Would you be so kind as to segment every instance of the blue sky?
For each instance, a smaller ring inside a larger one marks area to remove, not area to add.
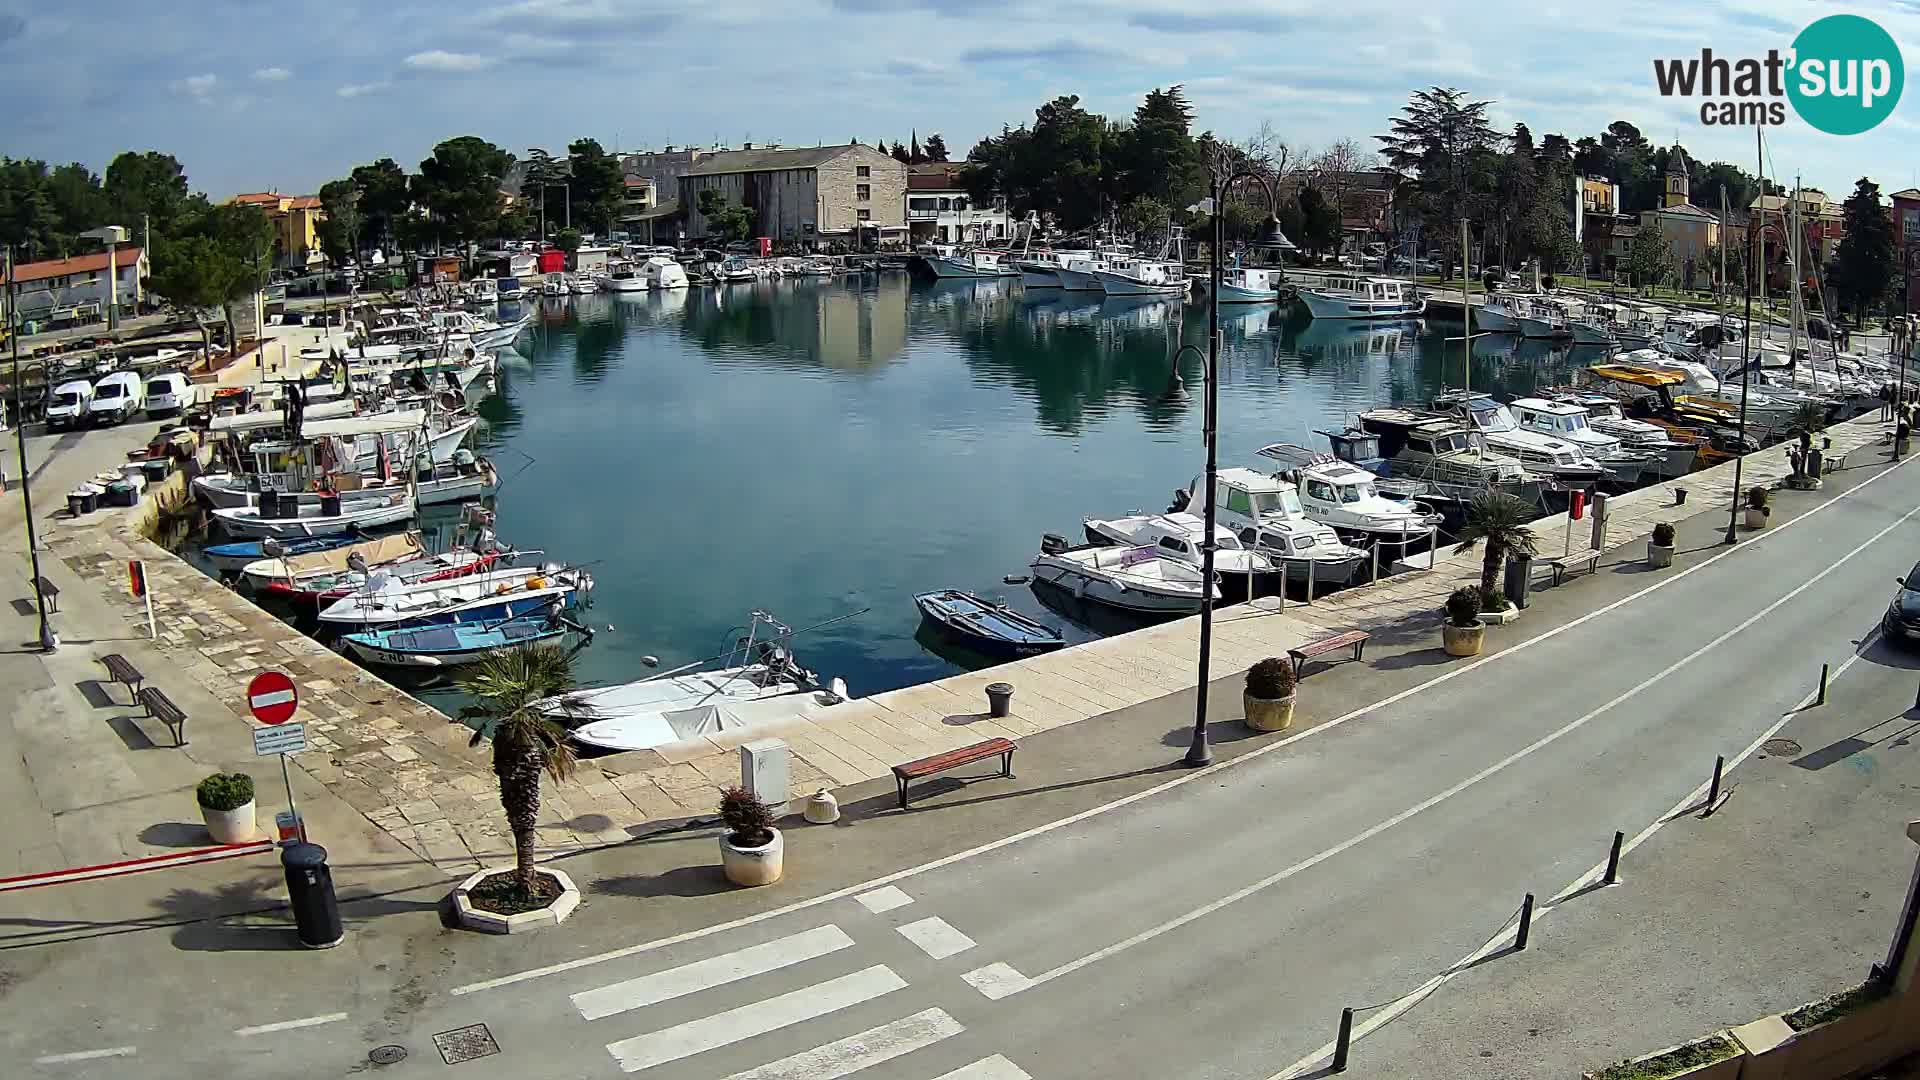
[[[1493,101],[1496,122],[1576,137],[1628,118],[1658,143],[1680,138],[1696,157],[1753,163],[1752,131],[1702,127],[1695,105],[1662,98],[1653,90],[1652,59],[1699,54],[1754,55],[1781,47],[1818,15],[1844,11],[1873,17],[1906,48],[1920,37],[1920,2],[1830,4],[1798,0],[1613,0],[1599,4],[1544,0],[735,0],[669,5],[655,0],[334,0],[330,2],[194,0],[187,6],[110,0],[61,5],[0,0],[0,91],[7,105],[0,152],[101,166],[120,149],[163,149],[179,155],[196,187],[216,196],[270,188],[299,194],[380,155],[413,167],[441,137],[476,133],[517,152],[589,135],[622,150],[695,142],[869,142],[940,130],[958,157],[980,136],[1023,121],[1049,96],[1077,92],[1093,110],[1125,115],[1149,87],[1185,83],[1202,127],[1239,139],[1266,125],[1294,147],[1318,148],[1345,136],[1369,146],[1412,89],[1438,83]],[[1854,137],[1823,136],[1793,118],[1772,133],[1771,171],[1797,172],[1839,197],[1864,173],[1890,191],[1920,183],[1920,90],[1874,131]]]

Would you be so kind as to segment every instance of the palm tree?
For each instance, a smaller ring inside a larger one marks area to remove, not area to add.
[[[574,687],[571,652],[555,644],[519,648],[485,658],[459,684],[476,701],[462,710],[459,719],[475,723],[471,746],[491,737],[493,748],[493,769],[498,779],[501,803],[513,835],[516,852],[515,875],[523,892],[532,897],[535,880],[534,857],[542,773],[558,782],[570,776],[576,759],[565,726],[535,705],[546,699],[556,699],[551,711],[580,722],[590,718],[593,710],[567,696]]]
[[[1469,505],[1455,554],[1465,553],[1481,540],[1486,540],[1481,579],[1482,596],[1489,596],[1494,592],[1496,579],[1509,554],[1533,555],[1536,550],[1536,536],[1525,527],[1533,515],[1533,508],[1521,499],[1507,493],[1489,491],[1474,496]]]

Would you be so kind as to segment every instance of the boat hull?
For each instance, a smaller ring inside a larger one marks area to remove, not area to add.
[[[1164,593],[1131,586],[1124,586],[1106,579],[1090,575],[1070,565],[1043,559],[1035,562],[1031,567],[1035,580],[1056,586],[1077,598],[1122,610],[1153,614],[1178,614],[1197,613],[1201,606],[1201,596],[1196,592]]]
[[[1021,278],[1024,288],[1060,288],[1062,284],[1060,278],[1051,270],[1038,270],[1021,267]]]
[[[281,539],[335,536],[397,524],[411,519],[415,512],[413,505],[404,501],[395,505],[325,517],[263,519],[216,515],[222,529],[232,536]]]
[[[1496,308],[1483,307],[1474,309],[1474,318],[1477,328],[1485,332],[1494,333],[1515,333],[1519,331],[1519,323],[1504,311]]]
[[[1569,337],[1569,333],[1565,327],[1557,326],[1547,320],[1529,316],[1522,316],[1518,321],[1523,336],[1535,339],[1556,339]]]
[[[518,648],[552,642],[565,637],[568,631],[562,628],[508,641],[499,641],[471,647],[428,652],[403,650],[382,645],[380,641],[391,641],[395,635],[373,634],[346,634],[340,639],[357,658],[368,664],[423,670],[445,669],[469,665]]]
[[[942,637],[964,647],[970,652],[993,659],[1018,659],[1053,651],[1065,646],[1064,636],[1036,624],[1032,629],[1019,624],[1032,622],[1019,616],[1017,624],[1010,624],[1004,632],[992,632],[995,628],[983,623],[1009,613],[970,596],[962,598],[972,603],[956,604],[944,594],[930,593],[917,596],[916,601],[924,623]],[[979,608],[986,619],[969,619],[959,614],[971,608]]]
[[[1068,269],[1063,267],[1054,272],[1062,289],[1068,291],[1093,292],[1103,292],[1104,288],[1094,272]]]
[[[1218,297],[1221,303],[1246,303],[1275,302],[1280,298],[1277,290],[1263,290],[1251,289],[1241,286],[1223,283],[1219,290]]]
[[[1188,284],[1185,280],[1163,283],[1146,283],[1107,271],[1096,271],[1095,276],[1106,293],[1115,296],[1164,296],[1183,295],[1187,290]]]
[[[991,279],[1002,276],[997,269],[976,267],[974,264],[932,255],[925,260],[932,273],[939,278],[958,278]]]
[[[1426,300],[1422,297],[1413,302],[1401,301],[1373,301],[1336,295],[1312,289],[1300,289],[1295,294],[1316,319],[1396,319],[1417,317],[1425,312]]]

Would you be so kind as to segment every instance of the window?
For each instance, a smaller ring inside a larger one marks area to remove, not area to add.
[[[1185,554],[1188,550],[1187,545],[1182,541],[1174,537],[1169,536],[1159,539],[1159,546],[1163,549],[1177,553]]]
[[[867,209],[860,209],[856,211],[857,220],[865,222],[871,220],[871,210]]]
[[[856,186],[856,199],[859,201],[870,201],[871,197],[871,187],[867,184],[860,184]]]
[[[869,178],[871,175],[871,167],[864,165],[856,166],[856,176],[862,178]]]
[[[1325,502],[1335,502],[1339,501],[1332,486],[1324,481],[1310,478],[1307,482],[1307,491],[1311,498]]]
[[[1249,494],[1245,489],[1232,488],[1228,490],[1225,502],[1226,508],[1230,511],[1242,514],[1251,514],[1252,506]]]

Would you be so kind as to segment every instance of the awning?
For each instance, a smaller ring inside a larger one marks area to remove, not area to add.
[[[276,407],[260,411],[219,415],[212,418],[209,427],[210,432],[223,432],[244,433],[281,427],[285,423],[283,410]],[[309,426],[315,421],[351,416],[357,407],[355,401],[343,399],[316,403],[308,406],[304,414]]]
[[[374,435],[419,430],[425,426],[427,414],[424,410],[410,410],[366,416],[348,416],[335,419],[314,419],[311,415],[303,425],[300,434],[305,439],[333,436],[349,438],[364,435]]]

